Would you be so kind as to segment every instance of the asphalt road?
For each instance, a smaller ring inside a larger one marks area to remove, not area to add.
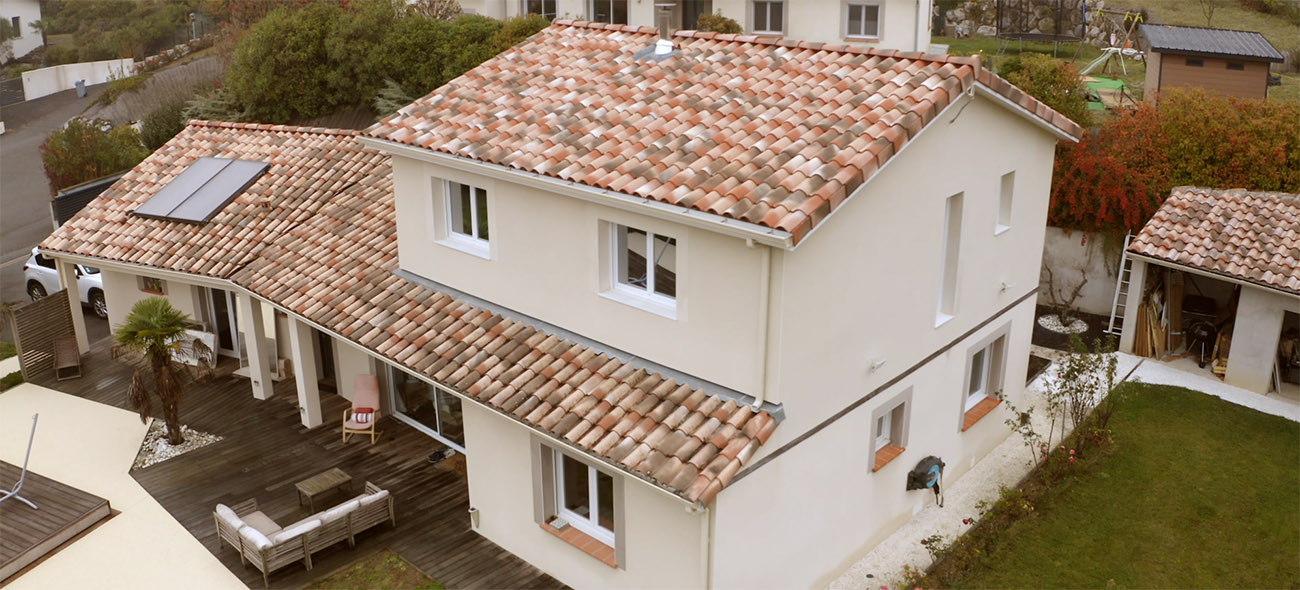
[[[49,205],[51,195],[41,162],[39,148],[49,134],[86,109],[105,89],[107,84],[89,87],[86,98],[77,98],[74,89],[34,100],[3,107],[0,114],[6,125],[6,133],[0,136],[0,304],[26,301],[21,265],[33,247],[53,231]],[[93,340],[108,334],[107,322],[87,312],[89,337]],[[0,339],[9,340],[7,322],[0,322]]]

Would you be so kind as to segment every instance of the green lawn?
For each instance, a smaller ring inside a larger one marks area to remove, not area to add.
[[[1258,31],[1278,49],[1284,52],[1297,46],[1300,41],[1300,27],[1289,23],[1279,16],[1261,13],[1248,9],[1238,0],[1225,0],[1216,5],[1210,26],[1217,28],[1252,31]],[[1208,26],[1200,2],[1195,0],[1111,0],[1106,3],[1106,9],[1120,10],[1146,8],[1152,23],[1193,26]]]
[[[1168,386],[1125,384],[1131,394],[1112,419],[1114,444],[1088,467],[1047,491],[1036,503],[1033,513],[1009,527],[1002,543],[953,586],[965,588],[1295,588],[1300,586],[1300,424],[1233,405],[1200,393]]]
[[[949,45],[949,52],[954,55],[970,55],[981,52],[984,64],[995,71],[999,70],[1000,60],[1023,53],[1041,53],[1055,56],[1063,61],[1073,64],[1077,70],[1082,70],[1093,60],[1101,55],[1101,50],[1088,44],[1063,43],[1054,48],[1052,43],[1023,42],[1009,42],[1001,55],[998,54],[999,40],[992,37],[970,37],[964,38],[934,37],[932,43]],[[1145,78],[1145,63],[1125,58],[1123,70],[1116,60],[1097,68],[1091,75],[1097,77],[1117,77],[1123,79],[1135,97],[1139,97]]]

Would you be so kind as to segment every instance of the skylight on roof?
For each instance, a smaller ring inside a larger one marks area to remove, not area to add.
[[[205,223],[226,205],[256,181],[270,167],[266,162],[210,157],[204,157],[199,159],[145,202],[134,210],[134,215],[191,223]]]

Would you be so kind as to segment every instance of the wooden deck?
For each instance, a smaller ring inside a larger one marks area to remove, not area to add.
[[[0,584],[15,573],[55,552],[71,539],[110,516],[111,510],[108,501],[28,470],[20,495],[36,504],[36,510],[16,498],[11,498],[0,504]],[[16,485],[21,473],[21,467],[0,460],[0,489],[10,490]]]
[[[271,587],[298,588],[387,546],[448,588],[560,588],[564,585],[471,530],[468,515],[468,490],[465,476],[443,463],[433,466],[426,459],[441,443],[387,416],[379,422],[383,435],[376,446],[354,437],[349,444],[342,444],[338,422],[348,402],[340,396],[321,393],[325,425],[309,430],[301,426],[293,380],[276,383],[272,400],[254,400],[248,380],[228,374],[188,385],[180,405],[183,424],[224,437],[220,442],[132,473],[133,477],[187,529],[250,587],[261,588],[261,574],[254,568],[243,568],[234,549],[219,547],[212,514],[214,506],[256,498],[265,513],[285,525],[309,514],[299,505],[294,483],[336,466],[354,477],[354,496],[367,480],[394,493],[397,527],[382,525],[358,536],[356,549],[340,544],[313,555],[314,569],[309,572],[297,563],[272,573]],[[58,382],[48,373],[34,380],[44,386],[129,410],[124,391],[130,377],[129,367],[108,357],[109,338],[95,343],[84,361],[84,378]],[[317,504],[330,507],[351,496],[323,495]]]

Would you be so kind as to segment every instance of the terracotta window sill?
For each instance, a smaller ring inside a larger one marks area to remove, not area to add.
[[[617,562],[614,548],[582,532],[573,526],[567,526],[561,530],[557,530],[548,523],[539,523],[540,528],[602,562],[609,567],[617,569]]]
[[[875,451],[875,464],[872,470],[874,472],[878,471],[886,465],[902,454],[906,448],[890,444]]]
[[[147,293],[157,295],[161,295],[159,296],[165,295],[165,292],[160,290],[144,289],[143,288],[139,290],[144,293]]]
[[[870,43],[878,43],[881,41],[880,37],[864,36],[846,36],[842,38],[842,42],[846,42],[853,43],[851,42]]]
[[[962,428],[963,433],[983,418],[1002,402],[1001,400],[990,397],[981,401],[965,413]]]

